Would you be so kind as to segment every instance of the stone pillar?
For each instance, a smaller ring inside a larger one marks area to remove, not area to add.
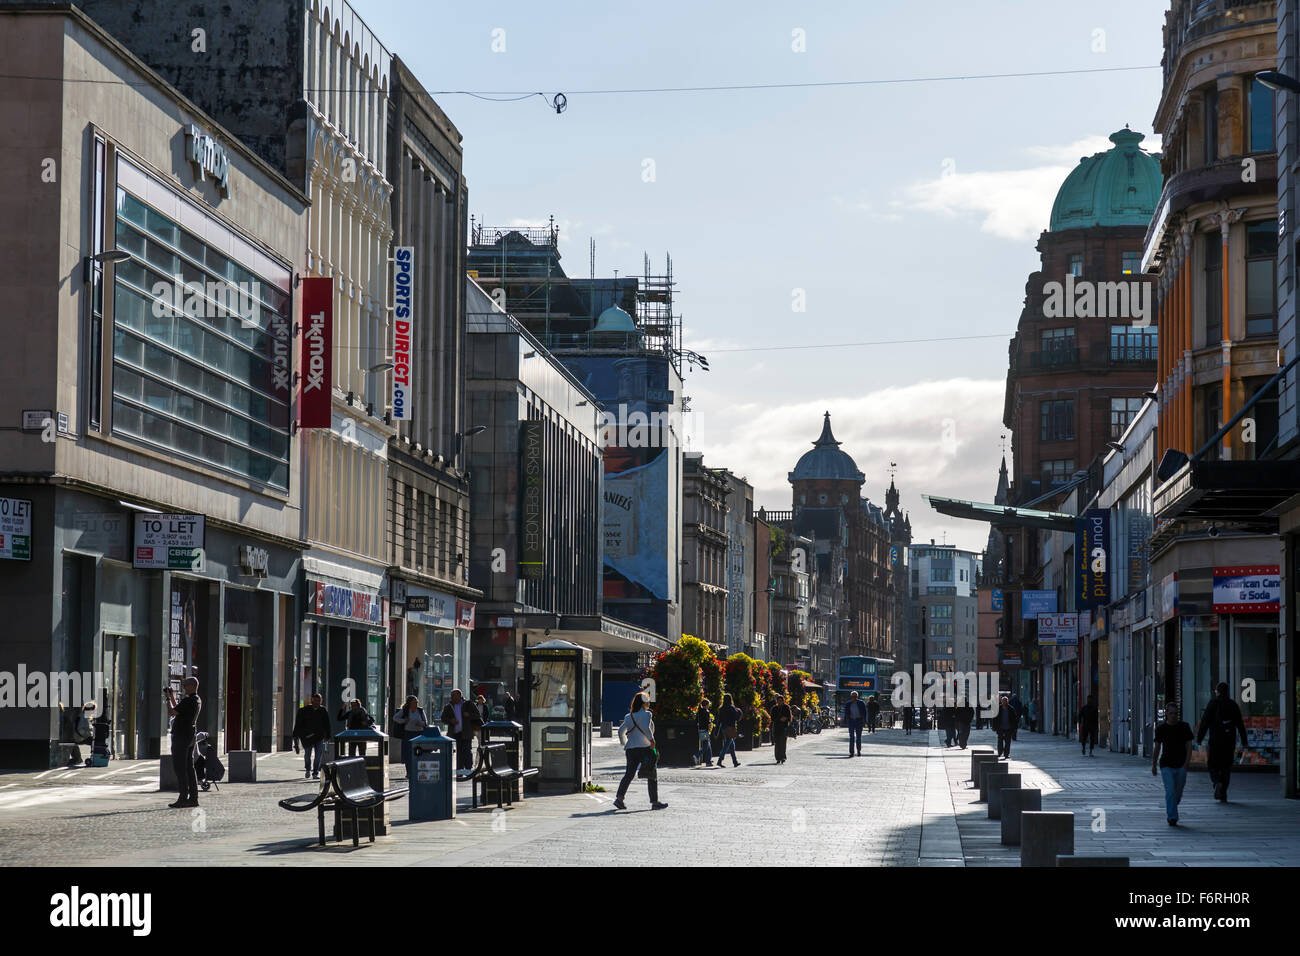
[[[1000,819],[1004,791],[1010,789],[1018,789],[1021,785],[1021,773],[991,772],[987,777],[988,789],[988,819],[995,820]]]
[[[979,802],[985,802],[988,798],[988,779],[991,773],[1005,773],[1010,763],[1004,763],[997,761],[990,762],[985,761],[980,764],[979,771]]]
[[[1074,855],[1074,813],[1068,812],[1021,811],[1021,867],[1055,867],[1058,855]]]
[[[1004,790],[1000,793],[1001,803],[1001,844],[1005,846],[1018,846],[1021,842],[1021,816],[1024,811],[1041,811],[1041,790],[1021,788],[1017,790]]]
[[[995,750],[987,748],[972,748],[971,753],[971,774],[969,779],[973,781],[977,781],[977,767],[978,763],[977,758],[982,755],[991,755],[995,756]]]

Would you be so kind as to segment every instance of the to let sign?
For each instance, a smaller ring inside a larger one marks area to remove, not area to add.
[[[202,568],[205,533],[205,520],[203,515],[177,514],[137,514],[135,518],[134,554],[134,568],[141,569],[197,570]]]
[[[31,516],[32,504],[31,500],[0,497],[0,559],[31,560]]]

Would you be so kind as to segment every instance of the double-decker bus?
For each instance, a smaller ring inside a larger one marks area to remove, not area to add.
[[[838,659],[835,697],[837,708],[841,712],[855,690],[863,700],[874,694],[879,694],[879,702],[882,708],[889,708],[892,689],[893,660],[867,656],[843,656]]]

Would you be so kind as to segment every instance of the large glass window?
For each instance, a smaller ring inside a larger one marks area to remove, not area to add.
[[[1220,232],[1214,231],[1203,236],[1204,262],[1204,289],[1206,325],[1206,345],[1220,342],[1222,335],[1222,240]]]
[[[1044,460],[1041,464],[1042,481],[1045,485],[1052,486],[1064,483],[1070,479],[1075,469],[1074,462],[1071,458],[1063,460]]]
[[[1211,165],[1217,162],[1218,158],[1218,88],[1212,86],[1206,91],[1204,103],[1205,154],[1204,159],[1205,165]]]
[[[1246,228],[1246,336],[1264,336],[1274,334],[1276,327],[1276,276],[1277,220],[1268,220],[1248,224]]]
[[[116,433],[280,489],[287,489],[290,439],[289,297],[270,282],[260,278],[120,187],[117,193],[116,246],[132,255],[116,267],[114,301],[113,429]]]
[[[1249,152],[1268,152],[1274,150],[1274,106],[1273,91],[1252,77],[1249,82],[1248,108],[1249,112]]]
[[[1216,385],[1205,388],[1203,392],[1202,407],[1203,420],[1201,441],[1202,445],[1210,439],[1222,426],[1222,395],[1221,386]],[[1220,457],[1221,444],[1217,442],[1207,452],[1207,457],[1213,459]]]
[[[1110,327],[1110,356],[1112,361],[1121,362],[1154,362],[1157,356],[1157,339],[1158,331],[1156,326],[1136,327],[1129,325],[1116,325]]]
[[[1068,271],[1070,275],[1077,277],[1081,277],[1083,273],[1083,258],[1082,254],[1072,254],[1070,257]]]
[[[1144,400],[1140,398],[1111,398],[1111,419],[1110,423],[1112,440],[1118,440],[1142,406]]]
[[[1070,440],[1074,438],[1074,400],[1052,400],[1040,402],[1040,421],[1041,427],[1040,440],[1049,441]]]

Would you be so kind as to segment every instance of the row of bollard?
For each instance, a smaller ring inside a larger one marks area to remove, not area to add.
[[[1074,854],[1074,814],[1070,812],[1043,812],[1041,789],[1023,787],[1021,774],[1009,772],[992,750],[977,748],[971,752],[971,780],[979,789],[979,802],[986,802],[988,819],[1000,821],[1002,846],[1020,846],[1020,866],[1025,867],[1129,867],[1129,857],[1083,856]]]

